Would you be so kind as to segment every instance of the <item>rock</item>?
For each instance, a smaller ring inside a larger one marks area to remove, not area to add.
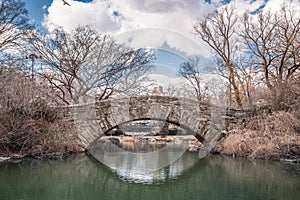
[[[9,161],[13,163],[17,163],[21,162],[24,158],[24,156],[22,155],[14,154],[10,159]]]
[[[152,138],[150,140],[149,138],[149,143],[155,143],[156,141],[156,139]]]
[[[209,154],[210,150],[205,147],[201,147],[199,150],[199,154],[198,155],[200,159],[204,158],[205,157]]]
[[[2,162],[10,160],[10,157],[0,157],[0,162]]]
[[[191,145],[188,147],[188,151],[193,152],[198,152],[200,148],[200,147],[195,145]]]
[[[55,152],[47,154],[46,155],[47,158],[56,160],[57,159],[62,159],[63,157],[63,153],[59,152]]]
[[[178,138],[176,138],[174,142],[176,143],[174,144],[181,144],[182,142],[182,140]]]
[[[300,159],[280,159],[281,162],[296,163],[300,163]]]

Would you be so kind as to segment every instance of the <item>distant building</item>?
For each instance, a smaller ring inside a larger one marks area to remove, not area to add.
[[[54,74],[53,70],[49,67],[44,69],[44,73],[49,76],[49,75],[53,75]]]
[[[156,86],[153,88],[153,92],[152,93],[156,95],[158,95],[161,94],[159,95],[164,94],[163,89],[163,87],[161,86]]]

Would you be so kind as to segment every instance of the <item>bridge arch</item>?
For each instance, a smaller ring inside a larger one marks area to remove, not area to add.
[[[108,131],[113,129],[113,128],[132,121],[143,120],[155,120],[162,121],[176,125],[190,132],[204,144],[210,142],[220,135],[222,129],[224,124],[223,121],[224,109],[220,107],[214,106],[205,102],[198,102],[192,99],[163,96],[136,96],[127,98],[110,99],[102,101],[96,101],[90,104],[74,105],[73,108],[73,116],[78,129],[80,139],[84,147],[86,148],[96,140],[102,136]]]

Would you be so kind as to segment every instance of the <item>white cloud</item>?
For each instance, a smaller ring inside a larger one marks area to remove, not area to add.
[[[181,85],[185,83],[185,79],[181,77],[178,77],[174,78],[161,74],[149,74],[147,77],[151,80],[155,81],[157,84],[162,86],[166,88],[167,87],[171,85],[176,86]]]
[[[145,34],[145,32],[137,38],[135,38],[134,45],[142,45],[146,39],[152,46],[157,47],[166,42],[172,47],[184,50],[187,54],[205,54],[202,48],[195,45],[200,41],[192,42],[197,39],[193,32],[193,26],[197,19],[207,14],[215,9],[213,5],[210,5],[201,0],[185,0],[187,1],[175,0],[171,1],[167,0],[130,0],[126,1],[112,0],[103,1],[101,0],[95,0],[89,3],[86,3],[69,0],[70,6],[63,6],[61,0],[54,0],[47,10],[49,14],[45,16],[43,24],[50,30],[56,25],[63,26],[67,31],[80,24],[87,24],[92,26],[102,32],[106,32],[112,34],[120,34],[131,30],[148,28],[157,29],[166,29],[166,32],[160,31],[156,31],[155,35]]]
[[[114,33],[122,28],[120,23],[119,23],[117,18],[113,16],[111,9],[109,9],[108,5],[102,1],[96,0],[90,3],[86,3],[70,0],[68,2],[71,6],[63,5],[62,0],[53,0],[52,4],[48,7],[48,15],[45,15],[43,25],[47,27],[50,31],[57,25],[61,26],[67,30],[70,30],[79,25],[90,25],[102,32]]]
[[[213,0],[210,5],[203,0],[128,0],[94,0],[88,3],[79,2],[74,0],[68,0],[69,6],[63,5],[62,0],[53,0],[52,4],[48,7],[48,14],[44,17],[44,24],[50,31],[55,25],[59,25],[69,30],[80,24],[90,25],[99,31],[116,35],[123,41],[127,39],[123,36],[129,36],[123,33],[137,29],[147,29],[148,33],[142,31],[135,35],[133,40],[130,42],[132,46],[139,46],[143,47],[150,43],[152,47],[158,47],[166,43],[172,48],[176,48],[187,53],[188,55],[197,54],[208,55],[207,51],[208,47],[202,43],[194,34],[193,27],[197,20],[215,10],[217,6],[221,6],[221,0]],[[239,14],[248,10],[252,12],[260,8],[265,4],[267,9],[278,10],[280,5],[286,0],[232,0],[231,4],[235,6]],[[294,0],[295,4],[299,4],[299,0]],[[157,30],[152,32],[148,30]],[[160,31],[163,29],[168,31]]]
[[[188,55],[186,56],[195,55],[202,55],[207,56],[211,54],[207,50],[207,48],[203,48],[199,42],[196,42],[194,38],[186,36],[179,32],[174,31],[169,29],[153,28],[143,28],[131,31],[125,32],[115,35],[116,40],[120,43],[125,43],[129,46],[135,48],[145,47],[148,48],[156,48],[164,49],[168,51],[175,53],[180,53]]]
[[[296,13],[299,17],[300,11],[299,13],[300,7],[300,0],[269,0],[267,4],[266,5],[265,9],[269,9],[271,12],[275,12],[274,13],[279,11],[280,10],[282,5],[285,4],[289,4],[287,3],[291,2],[291,8],[293,8]]]

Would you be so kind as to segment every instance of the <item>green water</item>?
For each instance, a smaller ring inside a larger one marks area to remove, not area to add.
[[[300,165],[258,160],[237,159],[212,155],[200,160],[197,159],[198,154],[192,153],[185,153],[178,162],[153,174],[146,174],[142,175],[134,172],[134,168],[123,166],[125,170],[113,171],[95,160],[84,155],[74,158],[70,158],[66,160],[50,161],[40,161],[36,160],[26,161],[19,163],[0,163],[0,200],[74,200],[89,200],[104,199],[111,200],[116,199],[129,200],[153,200],[157,199],[168,200],[184,199],[188,200],[197,199],[252,199],[282,199],[287,200],[300,199]],[[132,175],[126,174],[126,171]]]

